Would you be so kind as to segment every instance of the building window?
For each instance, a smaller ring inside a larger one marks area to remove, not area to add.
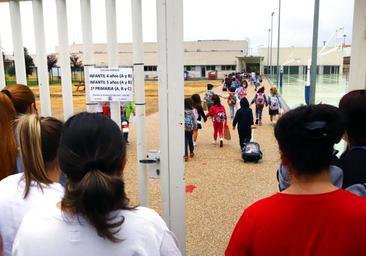
[[[194,71],[195,70],[195,66],[187,65],[189,66],[185,66],[186,71]]]
[[[234,65],[222,65],[221,68],[222,71],[235,71],[236,70],[236,66]]]
[[[157,71],[157,66],[144,66],[144,71],[146,72],[147,71],[151,71],[149,72],[153,71]]]
[[[206,66],[206,70],[209,71],[215,71],[216,69],[217,68],[213,65],[208,65],[210,66]]]

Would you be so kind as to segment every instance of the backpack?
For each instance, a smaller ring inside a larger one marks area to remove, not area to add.
[[[236,96],[232,94],[229,94],[228,100],[228,104],[231,105],[235,105],[237,101]]]
[[[247,94],[246,89],[243,87],[239,87],[238,92],[239,99],[240,99],[244,98]]]
[[[221,106],[217,111],[215,117],[215,122],[221,123],[225,123],[226,118],[226,114],[223,106]]]
[[[255,104],[258,106],[264,106],[265,101],[264,96],[264,94],[262,93],[257,93],[256,98]]]
[[[205,101],[209,104],[212,104],[213,103],[212,99],[212,95],[214,95],[210,92],[207,92],[204,97]]]
[[[272,110],[278,110],[279,108],[279,98],[278,100],[277,96],[272,96],[274,97],[270,97],[269,109],[270,108]]]
[[[194,127],[192,119],[188,114],[189,113],[185,112],[184,117],[185,132],[186,131],[192,131]]]

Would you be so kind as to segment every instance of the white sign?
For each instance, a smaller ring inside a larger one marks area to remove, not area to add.
[[[90,67],[88,71],[87,80],[87,85],[89,88],[90,101],[99,102],[109,101],[116,102],[120,102],[133,101],[133,72],[132,67],[122,68],[104,68]]]

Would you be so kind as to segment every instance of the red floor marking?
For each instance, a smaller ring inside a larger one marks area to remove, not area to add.
[[[195,188],[196,190],[196,186],[192,184],[190,185],[186,185],[186,193],[192,193]]]

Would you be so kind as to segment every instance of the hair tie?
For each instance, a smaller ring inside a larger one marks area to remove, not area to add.
[[[306,123],[304,127],[307,132],[308,136],[312,139],[320,139],[324,138],[328,136],[328,132],[326,128],[327,127],[327,123],[324,121],[314,121],[312,122]]]
[[[96,161],[90,161],[85,164],[83,169],[85,173],[92,170],[102,170],[104,169],[104,165],[102,161],[94,160]]]
[[[12,96],[10,91],[6,89],[4,89],[0,91],[9,97],[9,99],[12,99]]]

